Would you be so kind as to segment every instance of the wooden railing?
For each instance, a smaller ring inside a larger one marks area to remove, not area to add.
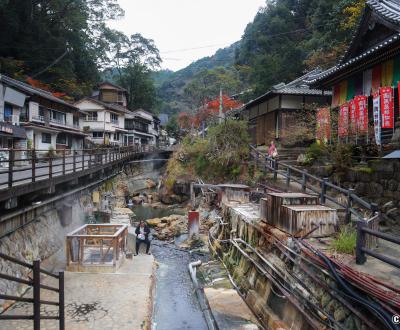
[[[135,145],[135,146],[111,148],[82,149],[76,150],[61,149],[51,150],[23,149],[0,149],[0,189],[9,188],[24,183],[30,183],[45,179],[52,179],[53,177],[83,171],[87,169],[100,168],[105,165],[121,161],[128,158],[137,153],[150,152],[156,150],[156,147],[147,145]]]
[[[9,295],[0,293],[0,299],[33,304],[33,315],[19,315],[7,314],[7,310],[0,315],[0,320],[33,320],[33,330],[40,330],[41,320],[59,320],[59,330],[65,330],[65,317],[64,310],[65,306],[64,297],[64,272],[62,271],[57,275],[40,268],[40,260],[36,260],[31,264],[19,260],[4,254],[0,252],[0,258],[27,268],[32,271],[32,279],[26,279],[3,273],[0,273],[0,278],[6,280],[29,286],[33,288],[33,297],[31,298]],[[58,306],[59,314],[56,316],[41,315],[41,305],[47,305]],[[53,291],[58,293],[58,301],[46,301],[41,299],[41,289]],[[41,274],[45,274],[58,280],[58,288],[45,285],[41,282]]]
[[[79,228],[67,235],[66,253],[67,267],[74,265],[80,266],[89,265],[105,265],[116,266],[117,262],[120,258],[121,253],[125,252],[126,248],[126,240],[128,233],[128,225],[110,224],[88,224]]]
[[[400,261],[393,258],[389,257],[382,253],[378,253],[374,251],[368,247],[368,241],[372,238],[376,241],[378,238],[387,241],[400,245],[400,238],[389,234],[380,232],[378,227],[376,224],[374,229],[370,228],[370,223],[379,224],[379,214],[366,221],[361,220],[357,222],[357,231],[356,254],[356,264],[364,264],[366,261],[366,254],[376,258],[397,268],[400,268]]]
[[[327,200],[331,202],[336,206],[345,210],[345,222],[348,223],[351,221],[351,217],[354,216],[360,220],[373,216],[378,210],[378,204],[368,202],[355,194],[353,189],[347,189],[336,185],[330,182],[328,178],[320,178],[311,174],[306,171],[284,163],[259,152],[254,146],[250,146],[251,150],[251,154],[257,165],[261,167],[264,171],[272,171],[274,180],[277,180],[278,174],[286,178],[286,185],[289,186],[292,181],[301,185],[301,189],[305,192],[308,190],[319,195],[321,204],[326,204]],[[341,198],[336,197],[341,195]]]
[[[285,177],[287,186],[293,181],[300,184],[304,193],[308,190],[319,195],[321,204],[325,204],[327,200],[339,207],[345,209],[345,222],[350,223],[353,215],[356,219],[357,227],[356,260],[356,264],[362,264],[366,262],[366,255],[372,256],[400,269],[400,262],[383,254],[378,253],[372,250],[378,245],[378,239],[382,239],[400,245],[400,240],[396,237],[379,231],[379,224],[382,216],[377,204],[368,202],[355,194],[353,189],[346,189],[329,182],[328,178],[319,178],[305,171],[279,161],[259,152],[254,146],[250,146],[251,150],[251,155],[257,164],[267,171],[268,170],[272,171],[274,180],[276,180],[278,175]],[[346,202],[344,203],[335,197],[328,193],[331,192],[345,196]]]

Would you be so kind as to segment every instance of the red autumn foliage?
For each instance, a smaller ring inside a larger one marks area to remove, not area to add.
[[[28,77],[26,80],[27,83],[32,86],[36,88],[44,90],[49,92],[53,94],[52,95],[58,98],[62,98],[66,96],[66,93],[58,92],[53,92],[52,93],[51,88],[49,85],[42,82],[38,80]]]
[[[230,110],[239,108],[243,106],[243,103],[240,102],[230,98],[229,96],[223,94],[222,98],[223,110],[222,108],[223,113],[225,113]],[[212,113],[218,113],[219,111],[220,103],[220,99],[219,97],[207,103],[207,108],[211,110]]]
[[[181,129],[190,129],[191,125],[192,125],[193,119],[191,115],[186,112],[182,112],[178,114],[177,122],[178,124]]]
[[[201,124],[206,122],[213,117],[218,116],[219,112],[220,103],[220,99],[218,96],[217,98],[206,103],[203,107],[199,108],[196,114],[192,119],[193,126],[199,128]],[[232,99],[228,95],[223,95],[222,98],[223,110],[222,108],[223,114],[231,110],[239,108],[243,106],[243,103]]]

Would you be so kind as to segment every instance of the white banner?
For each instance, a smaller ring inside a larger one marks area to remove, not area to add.
[[[378,93],[373,95],[373,109],[374,127],[376,144],[381,146],[381,123],[380,104],[380,97]]]

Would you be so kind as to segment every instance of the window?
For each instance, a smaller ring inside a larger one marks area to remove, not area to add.
[[[52,110],[51,113],[51,121],[57,123],[61,124],[65,124],[66,120],[66,114],[64,113]]]
[[[20,121],[24,122],[28,122],[29,120],[29,111],[28,106],[26,103],[25,105],[22,109],[21,107],[20,117]]]
[[[118,124],[118,115],[111,113],[111,122],[117,124]]]
[[[119,133],[114,133],[114,141],[119,141]]]
[[[39,118],[36,118],[42,121],[44,120],[45,114],[45,109],[41,106],[39,106]]]
[[[51,144],[52,140],[51,134],[47,133],[42,133],[42,143]]]
[[[93,139],[94,138],[103,138],[103,132],[92,132]]]
[[[4,106],[4,121],[7,122],[12,122],[13,109],[12,105],[5,103]]]
[[[89,121],[98,121],[98,113],[96,112],[91,112],[87,115],[86,120]]]
[[[66,134],[64,133],[59,133],[57,136],[56,140],[56,144],[61,144],[65,145],[67,144],[66,142],[67,138],[66,140]]]
[[[73,126],[78,127],[79,127],[79,117],[74,116],[73,119]]]

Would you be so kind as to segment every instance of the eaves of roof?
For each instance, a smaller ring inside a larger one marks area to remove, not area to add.
[[[35,95],[56,103],[62,104],[71,108],[74,110],[78,111],[78,108],[71,104],[61,99],[56,97],[51,93],[47,91],[37,88],[23,82],[14,79],[7,76],[3,75],[0,74],[0,81],[19,90],[24,93],[25,93],[29,95]]]
[[[397,33],[378,44],[372,47],[361,54],[345,62],[346,63],[339,64],[319,74],[314,76],[310,79],[305,81],[313,87],[320,87],[324,81],[333,76],[343,72],[347,70],[351,67],[358,65],[363,61],[369,60],[374,57],[386,50],[389,50],[393,52],[400,51],[400,33]],[[399,43],[399,48],[394,48],[393,46],[397,43]]]

